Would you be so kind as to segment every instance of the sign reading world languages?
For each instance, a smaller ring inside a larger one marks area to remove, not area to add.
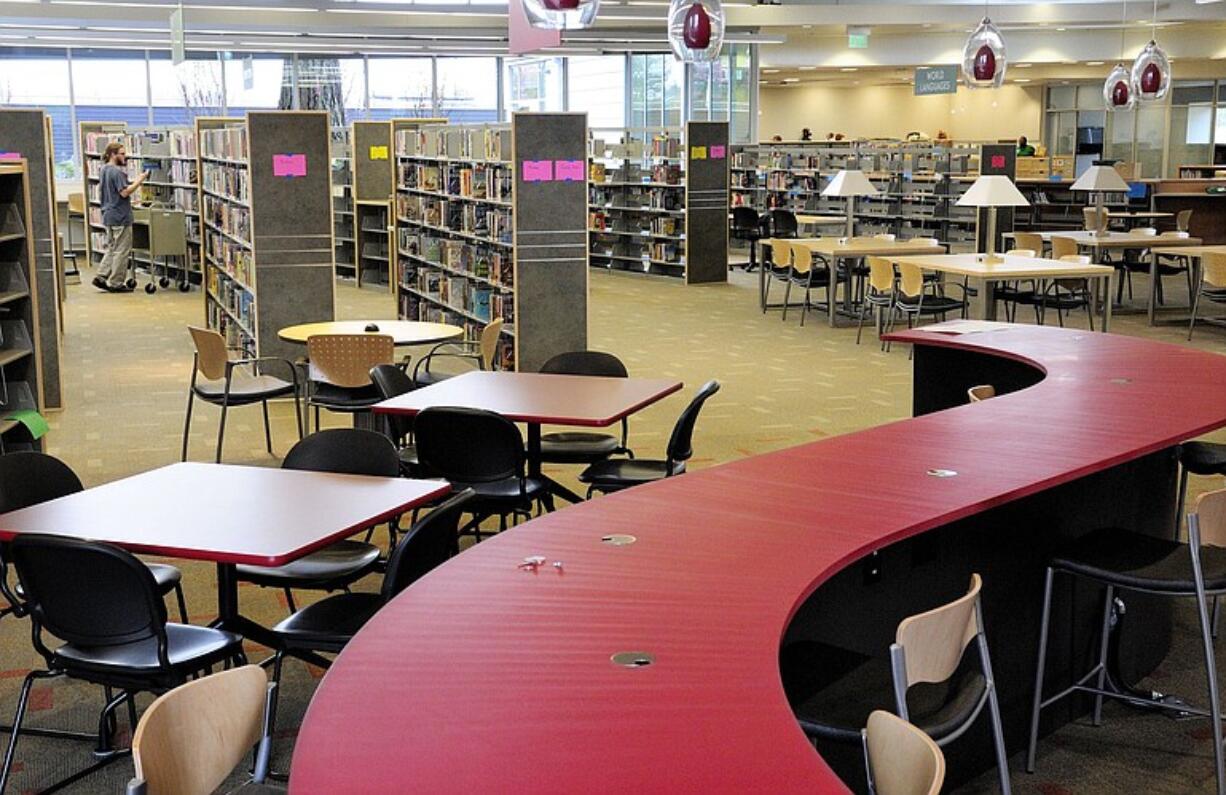
[[[947,66],[921,67],[916,69],[914,83],[914,96],[957,93],[958,73],[959,67],[955,65]]]

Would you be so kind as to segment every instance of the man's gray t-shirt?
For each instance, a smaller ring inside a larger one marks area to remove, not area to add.
[[[120,192],[128,187],[129,182],[126,172],[118,166],[107,164],[102,169],[100,179],[102,214],[103,224],[107,226],[129,226],[133,224],[133,215],[130,197],[125,197]]]

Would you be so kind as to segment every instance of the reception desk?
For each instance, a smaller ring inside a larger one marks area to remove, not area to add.
[[[324,678],[306,714],[294,753],[289,786],[294,793],[398,791],[461,792],[837,792],[848,786],[799,730],[781,684],[778,653],[785,638],[811,636],[884,654],[897,617],[932,606],[928,600],[964,587],[970,569],[984,573],[985,611],[1012,751],[1019,749],[1019,704],[1027,703],[1034,656],[1042,556],[1050,545],[1102,519],[1169,534],[1173,515],[1174,443],[1226,425],[1226,357],[1132,338],[1045,327],[1008,326],[959,336],[919,330],[893,336],[916,345],[915,418],[718,466],[557,511],[483,542],[426,576],[387,606],[357,635]],[[1143,674],[1165,650],[1165,613],[1140,609],[1135,620],[1158,630],[1139,649],[1122,649],[1123,665]],[[951,747],[951,771],[965,778],[981,767],[971,740],[967,752]],[[991,382],[1008,395],[965,406],[965,388]],[[1054,669],[1078,659],[1081,650],[1055,643]],[[1073,621],[1089,597],[1074,594],[1057,620]],[[533,554],[547,562],[535,570],[519,564]]]

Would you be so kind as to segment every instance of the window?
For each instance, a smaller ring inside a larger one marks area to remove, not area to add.
[[[498,62],[496,58],[468,57],[441,57],[436,60],[436,93],[438,101],[439,114],[455,123],[494,122],[498,120]]]
[[[625,79],[626,57],[619,55],[604,56],[575,56],[568,59],[567,68],[568,102],[567,107],[571,111],[588,113],[588,127],[617,128],[626,126],[625,97]]]
[[[630,127],[678,127],[682,120],[682,88],[685,72],[685,64],[675,60],[671,54],[655,54],[631,55],[631,114]]]
[[[370,117],[374,119],[389,119],[397,117],[430,117],[434,115],[433,89],[433,66],[430,58],[383,58],[371,57],[368,61],[369,79]]]
[[[365,111],[365,100],[364,71],[360,59],[319,58],[299,55],[296,61],[296,72],[297,108],[303,110],[325,110],[329,112],[332,128],[345,127],[355,119],[364,117]]]
[[[249,109],[273,109],[290,107],[292,59],[287,56],[242,55],[234,54],[224,60],[225,92],[229,115],[241,116]]]
[[[1213,81],[1180,82],[1172,86],[1171,97],[1172,104],[1168,136],[1169,140],[1168,168],[1173,175],[1181,165],[1201,165],[1211,163],[1213,158],[1213,141],[1215,122],[1214,105],[1215,85]]]
[[[101,121],[124,122],[131,126],[144,127],[149,126],[148,81],[146,60],[143,53],[136,56],[125,53],[97,53],[74,50],[71,61],[72,83],[78,121]]]
[[[78,172],[74,161],[77,143],[71,115],[68,63],[62,51],[38,51],[22,48],[0,49],[0,105],[43,108],[52,119],[53,143],[56,160],[56,177],[62,179],[73,179]]]
[[[150,52],[149,70],[150,80],[150,93],[154,125],[178,126],[192,124],[195,116],[218,116],[224,113],[224,95],[221,63],[213,53],[192,58],[176,66],[172,63],[169,52]]]
[[[690,120],[730,121],[729,135],[733,142],[748,142],[751,136],[751,93],[753,89],[752,54],[751,45],[728,45],[715,62],[691,64],[689,88]]]
[[[562,81],[563,63],[561,58],[521,58],[505,60],[504,85],[505,107],[507,115],[519,111],[543,112],[561,110],[563,105],[562,96]]]

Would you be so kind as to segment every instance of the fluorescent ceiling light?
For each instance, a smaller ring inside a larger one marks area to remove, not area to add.
[[[1099,66],[1104,65],[1104,61],[1087,61],[1086,64],[1088,66]]]
[[[799,82],[799,78],[786,78],[782,81],[785,83],[795,83]]]
[[[818,68],[815,66],[801,66],[800,65],[799,70],[804,71],[810,71],[815,70]]]
[[[858,71],[858,67],[843,67],[839,70],[842,72],[854,72]]]

